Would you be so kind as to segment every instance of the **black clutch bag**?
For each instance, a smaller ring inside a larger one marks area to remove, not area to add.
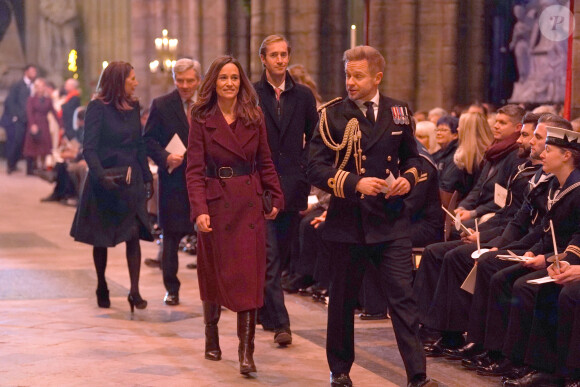
[[[265,214],[267,214],[271,213],[273,209],[272,198],[272,194],[270,190],[264,190],[262,196],[263,207]]]
[[[108,168],[104,170],[104,176],[116,183],[117,185],[122,186],[130,185],[131,181],[131,175],[132,171],[131,166],[124,166],[122,167],[118,167]]]

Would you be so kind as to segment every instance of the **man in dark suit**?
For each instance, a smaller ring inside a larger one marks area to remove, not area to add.
[[[4,107],[4,111],[1,122],[2,126],[6,129],[7,139],[6,143],[7,147],[7,171],[9,175],[16,170],[17,163],[21,157],[27,126],[26,102],[31,93],[33,87],[33,83],[37,75],[37,68],[33,65],[27,65],[24,70],[24,74],[23,78],[12,86],[5,101]]]
[[[277,35],[271,35],[264,39],[260,48],[260,56],[264,69],[261,80],[254,84],[265,118],[269,144],[272,152],[272,156],[281,184],[285,199],[284,211],[280,212],[275,220],[267,221],[267,266],[264,305],[260,310],[259,318],[265,330],[275,330],[274,341],[283,346],[291,344],[292,340],[288,313],[284,304],[284,297],[281,285],[281,273],[283,265],[288,259],[291,243],[297,235],[300,218],[299,211],[306,209],[310,187],[307,181],[305,172],[307,156],[307,146],[318,118],[315,99],[311,91],[305,86],[295,83],[287,71],[291,51],[291,47],[286,39]]]
[[[190,59],[179,59],[173,69],[173,76],[176,89],[170,93],[153,100],[144,130],[148,156],[152,158],[158,167],[159,183],[159,224],[163,231],[163,250],[161,262],[164,284],[167,292],[164,299],[166,305],[178,305],[180,282],[177,277],[178,267],[178,256],[179,242],[184,236],[192,233],[194,228],[189,219],[190,212],[188,195],[185,179],[185,166],[184,153],[171,153],[165,149],[176,135],[186,148],[189,132],[189,117],[191,108],[197,97],[197,89],[201,80],[201,67],[198,62]]]
[[[61,107],[62,121],[65,134],[67,139],[71,140],[77,136],[73,126],[73,121],[74,113],[81,103],[80,97],[79,84],[77,80],[73,78],[70,78],[65,81],[64,90],[66,93],[65,99]]]
[[[378,91],[385,65],[384,57],[375,49],[369,46],[359,46],[344,52],[347,99],[331,101],[321,112],[320,130],[316,131],[311,142],[307,177],[313,185],[332,194],[322,235],[333,251],[329,297],[327,341],[327,358],[330,366],[332,386],[353,386],[349,375],[354,359],[354,309],[367,265],[374,265],[380,273],[382,289],[389,305],[397,343],[406,369],[408,386],[416,387],[431,384],[426,375],[426,360],[418,333],[419,325],[417,308],[412,296],[412,279],[410,221],[404,205],[404,196],[418,183],[420,159],[410,123],[413,118],[406,104],[381,95]],[[386,181],[389,171],[393,178],[390,184]]]

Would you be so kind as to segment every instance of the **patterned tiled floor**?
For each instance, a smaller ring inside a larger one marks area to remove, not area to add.
[[[40,203],[39,199],[49,194],[52,187],[44,181],[18,173],[7,177],[4,164],[0,163],[0,321],[0,386],[328,386],[328,371],[324,348],[326,320],[326,308],[294,294],[286,298],[294,334],[294,344],[283,350],[274,344],[272,334],[257,329],[255,358],[259,373],[253,378],[243,378],[238,372],[235,314],[224,310],[219,326],[223,360],[215,363],[203,359],[203,321],[195,271],[184,268],[191,258],[180,254],[181,306],[169,307],[161,303],[164,294],[160,270],[142,267],[141,294],[150,302],[147,310],[137,310],[132,319],[126,297],[129,282],[123,245],[110,250],[107,274],[112,301],[111,309],[99,309],[94,298],[95,280],[90,247],[73,242],[68,234],[75,209],[53,203]],[[357,322],[357,358],[351,374],[356,386],[392,386],[405,384],[405,376],[389,322]],[[458,364],[437,359],[428,361],[428,373],[443,386],[490,386],[498,384],[498,379],[480,377],[462,370]],[[156,256],[157,246],[151,243],[142,243],[143,258]]]

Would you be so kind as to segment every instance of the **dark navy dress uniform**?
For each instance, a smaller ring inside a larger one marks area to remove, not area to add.
[[[421,159],[420,169],[421,173],[416,184],[404,200],[405,208],[410,217],[411,223],[411,240],[413,248],[426,246],[443,240],[444,219],[438,192],[439,187],[437,169],[432,157],[421,143],[417,140],[417,146]],[[368,267],[363,282],[363,288],[361,296],[363,308],[367,314],[387,314],[386,300],[381,290],[380,277],[374,267]]]
[[[405,365],[408,379],[425,373],[425,358],[418,334],[417,306],[411,296],[412,267],[411,262],[410,221],[405,213],[404,198],[400,196],[385,199],[384,195],[364,196],[355,190],[358,181],[365,177],[387,178],[387,170],[397,176],[401,175],[409,180],[412,188],[418,181],[420,159],[410,123],[410,114],[406,104],[381,95],[379,101],[378,114],[374,125],[365,117],[359,107],[349,99],[338,101],[322,110],[318,128],[312,139],[307,173],[310,181],[313,185],[332,194],[322,237],[328,242],[333,252],[331,259],[331,282],[329,294],[327,342],[327,357],[332,374],[349,373],[354,360],[354,318],[353,314],[366,266],[371,264],[377,267],[389,305],[398,346]],[[330,148],[342,142],[346,131],[353,141],[338,152]],[[347,151],[351,157],[345,158]]]
[[[478,270],[476,280],[476,284],[469,315],[468,334],[468,341],[476,343],[483,344],[485,338],[486,322],[490,284],[493,275],[502,269],[518,264],[514,262],[496,259],[498,254],[507,254],[506,248],[520,254],[525,253],[540,237],[542,230],[541,221],[547,211],[546,206],[549,184],[554,175],[544,173],[540,169],[529,182],[524,202],[514,217],[508,224],[501,235],[488,242],[485,246],[492,247],[499,247],[503,249],[483,254],[478,260]],[[492,317],[490,324],[496,323]]]
[[[539,240],[530,250],[536,255],[543,254],[547,256],[554,254],[550,219],[553,223],[558,251],[565,253],[564,260],[572,264],[580,264],[580,169],[575,169],[568,177],[564,184],[560,189],[558,179],[552,179],[548,200],[548,211],[542,222],[543,232]],[[514,361],[523,361],[526,357],[526,350],[532,329],[532,318],[534,302],[541,286],[526,283],[528,279],[540,277],[547,275],[546,269],[521,276],[516,280],[514,285],[506,337],[503,347],[503,352]],[[550,317],[555,317],[555,313],[545,310],[545,316],[539,316],[540,322],[535,322],[541,325],[549,324]]]

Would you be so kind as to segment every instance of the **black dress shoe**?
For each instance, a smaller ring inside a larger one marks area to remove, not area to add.
[[[430,345],[425,346],[424,348],[425,354],[427,357],[439,357],[443,356],[443,352],[444,348],[442,342],[443,344],[443,338],[439,338],[436,342]]]
[[[288,328],[282,328],[284,329],[280,329],[276,330],[274,337],[274,341],[280,346],[284,347],[291,344],[292,343],[292,339],[291,330]]]
[[[422,342],[424,346],[430,345],[434,343],[440,338],[441,338],[441,332],[427,327],[423,325],[420,329],[419,331],[419,335]]]
[[[314,294],[314,287],[312,286],[307,286],[309,287],[300,288],[298,291],[299,295],[304,296],[313,296]]]
[[[53,194],[52,194],[47,197],[41,199],[40,201],[43,202],[57,202],[61,200],[61,198]]]
[[[164,304],[172,306],[179,305],[179,297],[178,293],[173,293],[167,292],[164,298]]]
[[[563,380],[555,375],[539,371],[534,370],[521,378],[517,379],[511,379],[504,381],[503,386],[506,387],[544,387],[559,386],[562,384]]]
[[[485,351],[482,345],[473,343],[468,343],[462,347],[454,349],[449,348],[444,350],[444,354],[448,359],[453,360],[460,360],[465,358],[468,359]]]
[[[197,267],[197,263],[195,262],[191,262],[193,263],[188,263],[186,266],[186,268],[191,269],[196,269]]]
[[[492,363],[493,361],[489,356],[488,351],[484,351],[483,353],[479,354],[467,359],[463,359],[462,362],[462,366],[470,370],[475,370],[479,367],[484,366],[486,366]]]
[[[509,374],[514,370],[514,366],[509,359],[504,358],[503,360],[499,361],[495,361],[490,364],[486,366],[482,366],[477,368],[477,374],[485,376],[504,376]]]
[[[379,313],[375,314],[367,313],[362,313],[358,315],[361,320],[381,320],[388,319],[387,314],[385,313]]]
[[[508,373],[506,375],[502,376],[501,381],[502,383],[507,380],[510,379],[518,379],[526,375],[532,371],[533,369],[528,366],[525,365],[517,366],[514,365],[513,369]]]
[[[335,374],[331,373],[330,375],[330,379],[331,387],[352,387],[353,385],[352,381],[347,373]]]
[[[408,382],[407,387],[425,387],[429,386],[429,387],[433,386],[434,387],[439,385],[437,383],[432,381],[426,377],[426,375],[421,374],[414,377]]]
[[[160,260],[152,258],[147,258],[144,260],[144,264],[149,267],[156,268],[161,268],[161,264]]]

